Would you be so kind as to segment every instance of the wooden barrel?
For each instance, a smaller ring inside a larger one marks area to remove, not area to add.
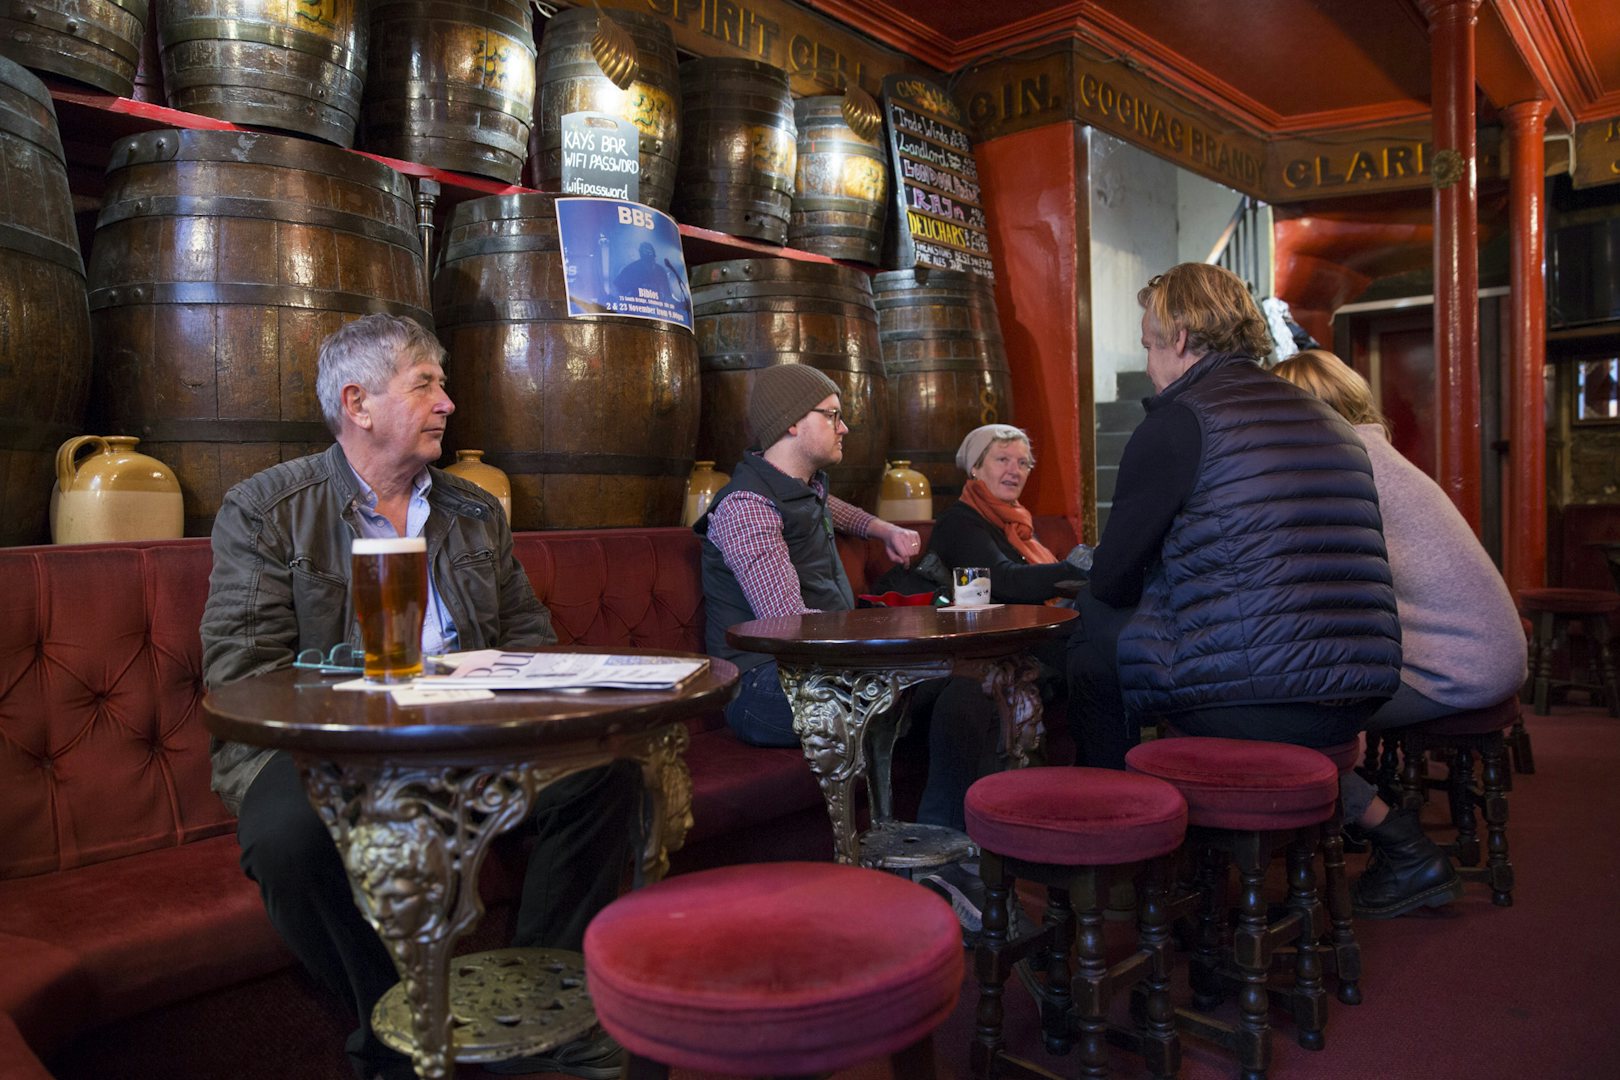
[[[694,268],[691,275],[695,320],[702,370],[702,418],[697,455],[729,470],[751,443],[752,433],[745,431],[746,403],[755,372],[773,364],[802,363],[820,368],[839,387],[842,414],[851,431],[844,438],[842,462],[829,470],[834,495],[871,511],[876,505],[890,439],[889,393],[880,357],[877,321],[868,277],[863,272],[842,266],[777,259],[749,259],[711,263]]]
[[[527,153],[535,86],[535,55],[532,10],[525,0],[371,0],[369,53],[358,140],[364,150],[439,168],[491,177],[509,184],[518,184]]]
[[[890,455],[907,459],[927,477],[935,495],[936,508],[959,495],[964,477],[953,461],[963,437],[974,428],[989,423],[1015,423],[1010,373],[991,287],[983,278],[961,272],[924,269],[885,272],[875,275],[874,288],[884,366],[891,385],[893,435]]]
[[[330,333],[357,316],[384,311],[431,324],[410,188],[401,175],[371,159],[306,140],[262,134],[170,130],[141,134],[114,143],[90,263],[90,304],[97,352],[93,410],[101,429],[142,438],[142,450],[174,467],[185,497],[187,535],[205,535],[229,486],[276,462],[319,450],[331,443],[315,394],[318,345]]]
[[[680,222],[777,244],[785,242],[796,168],[796,131],[787,75],[783,70],[762,62],[735,58],[707,58],[687,61],[679,67],[682,93],[682,135],[673,214]]]
[[[368,28],[364,0],[157,0],[164,85],[170,107],[239,124],[267,127],[312,136],[347,148],[353,144],[366,69]]]
[[[560,12],[546,23],[539,49],[536,123],[530,137],[530,183],[549,192],[562,189],[562,116],[581,111],[604,113],[630,121],[639,130],[639,201],[664,211],[670,207],[681,140],[681,86],[674,39],[668,24],[651,13],[615,9],[609,16],[634,41],[638,63],[637,78],[627,90],[618,89],[602,72],[590,52],[597,25],[597,11],[582,6]]]
[[[16,63],[0,57],[0,203],[0,374],[0,544],[11,545],[47,541],[47,514],[58,445],[81,432],[90,375],[91,343],[84,271],[80,255],[63,150],[50,95],[38,79]]]
[[[888,186],[888,169],[879,143],[862,139],[851,130],[842,115],[843,95],[803,97],[794,103],[797,134],[797,170],[787,240],[789,246],[835,258],[877,265],[880,261]]]
[[[64,76],[119,96],[129,97],[139,61],[148,12],[148,0],[0,0],[0,53],[31,69]]]
[[[457,409],[448,427],[450,448],[481,448],[488,463],[508,473],[512,487],[512,524],[518,529],[677,525],[682,513],[685,481],[695,458],[699,408],[698,357],[693,334],[682,325],[621,315],[568,316],[554,194],[529,193],[476,199],[459,204],[451,216],[434,285],[436,323],[449,356],[450,387]]]

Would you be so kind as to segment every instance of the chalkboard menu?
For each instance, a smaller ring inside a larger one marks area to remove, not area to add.
[[[893,263],[899,270],[917,266],[970,272],[993,280],[985,217],[971,142],[959,107],[942,85],[915,76],[897,75],[884,78],[882,90],[885,122],[895,178],[894,189],[898,208]]]

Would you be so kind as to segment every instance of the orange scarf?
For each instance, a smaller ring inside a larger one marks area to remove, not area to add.
[[[963,486],[961,500],[987,521],[1003,528],[1008,542],[1031,564],[1051,564],[1057,562],[1056,556],[1034,538],[1031,513],[1019,503],[1009,504],[991,495],[984,484],[975,478],[969,478]]]

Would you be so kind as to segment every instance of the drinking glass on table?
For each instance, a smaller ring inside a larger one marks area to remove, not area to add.
[[[428,594],[425,538],[357,539],[352,544],[352,580],[353,604],[360,627],[364,656],[364,676],[367,681],[381,683],[406,682],[423,673],[422,634]]]
[[[957,567],[952,570],[953,594],[953,605],[959,607],[985,606],[990,603],[991,589],[989,568],[980,567]]]

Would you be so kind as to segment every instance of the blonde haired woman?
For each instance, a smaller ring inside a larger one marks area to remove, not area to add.
[[[1372,714],[1365,727],[1371,732],[1396,728],[1455,712],[1493,705],[1515,694],[1526,677],[1526,643],[1514,602],[1500,574],[1466,522],[1438,485],[1390,445],[1388,423],[1375,405],[1368,382],[1331,352],[1312,348],[1278,364],[1273,372],[1321,399],[1354,426],[1367,451],[1378,497],[1402,637],[1401,684],[1396,694]],[[1357,913],[1377,916],[1388,885],[1371,867],[1356,887]],[[1417,826],[1405,820],[1406,812],[1395,811],[1369,831],[1374,833]],[[1347,819],[1353,795],[1346,787]]]

